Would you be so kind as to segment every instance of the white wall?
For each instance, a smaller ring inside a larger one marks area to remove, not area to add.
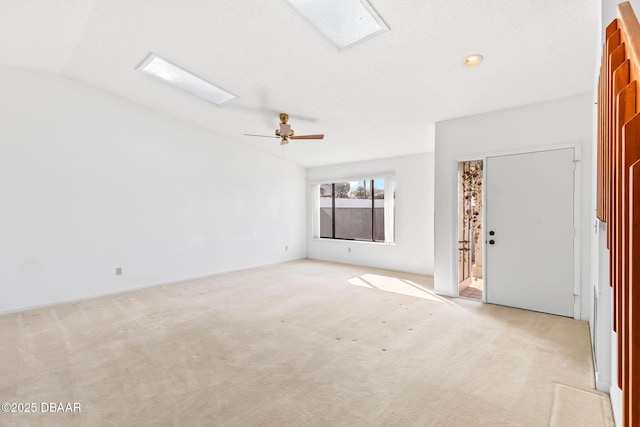
[[[432,275],[433,273],[433,186],[434,156],[431,152],[421,154],[307,169],[308,191],[311,192],[311,184],[321,182],[332,182],[345,179],[375,177],[391,172],[395,175],[396,183],[396,243],[392,245],[377,243],[324,239],[313,239],[310,219],[308,227],[308,258]],[[312,203],[310,194],[308,205],[311,210]]]
[[[564,145],[576,145],[582,151],[581,174],[581,238],[581,288],[582,292],[581,309],[582,316],[586,321],[591,306],[592,294],[590,285],[590,257],[589,234],[591,227],[591,182],[592,94],[585,94],[473,116],[436,123],[435,180],[435,290],[444,295],[456,295],[457,279],[456,223],[457,219],[457,162],[516,151],[525,151]]]
[[[282,160],[246,147],[235,141],[222,141],[211,132],[151,111],[56,75],[0,67],[0,313],[254,266],[306,257],[306,177],[304,169],[287,163],[283,173]],[[123,275],[115,276],[115,267],[122,267]],[[212,121],[216,111],[212,106]]]

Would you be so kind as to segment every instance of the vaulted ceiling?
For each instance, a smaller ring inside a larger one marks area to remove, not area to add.
[[[340,52],[281,0],[247,0],[239,1],[205,0],[64,0],[4,0],[0,5],[0,65],[57,73],[144,106],[212,130],[212,138],[227,144],[245,144],[281,157],[283,152],[276,139],[245,137],[244,133],[272,134],[278,123],[278,112],[288,112],[291,124],[298,134],[325,133],[324,141],[297,141],[284,148],[285,158],[306,167],[423,152],[433,149],[435,121],[542,101],[593,90],[600,1],[591,0],[373,0],[369,1],[391,30]],[[220,108],[135,70],[150,51],[239,96]],[[462,63],[465,56],[472,53],[483,53],[485,60],[479,66],[468,68]]]

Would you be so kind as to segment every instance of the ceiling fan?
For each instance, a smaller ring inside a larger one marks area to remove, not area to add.
[[[294,131],[288,123],[289,115],[281,112],[279,116],[280,120],[279,128],[275,130],[275,136],[262,135],[250,134],[245,134],[243,135],[250,136],[273,138],[281,138],[280,145],[284,145],[289,143],[289,140],[318,139],[323,139],[325,134],[303,135],[295,136]]]

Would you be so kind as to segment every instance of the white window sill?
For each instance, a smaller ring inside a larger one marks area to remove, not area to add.
[[[397,242],[377,242],[369,241],[353,240],[339,239],[323,238],[313,237],[311,241],[318,242],[334,242],[351,245],[366,245],[389,246],[395,246]]]

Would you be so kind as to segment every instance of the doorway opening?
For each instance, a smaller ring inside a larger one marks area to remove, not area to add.
[[[458,231],[458,296],[481,300],[483,300],[483,256],[482,233],[483,220],[482,213],[482,196],[483,164],[482,160],[459,162]]]

